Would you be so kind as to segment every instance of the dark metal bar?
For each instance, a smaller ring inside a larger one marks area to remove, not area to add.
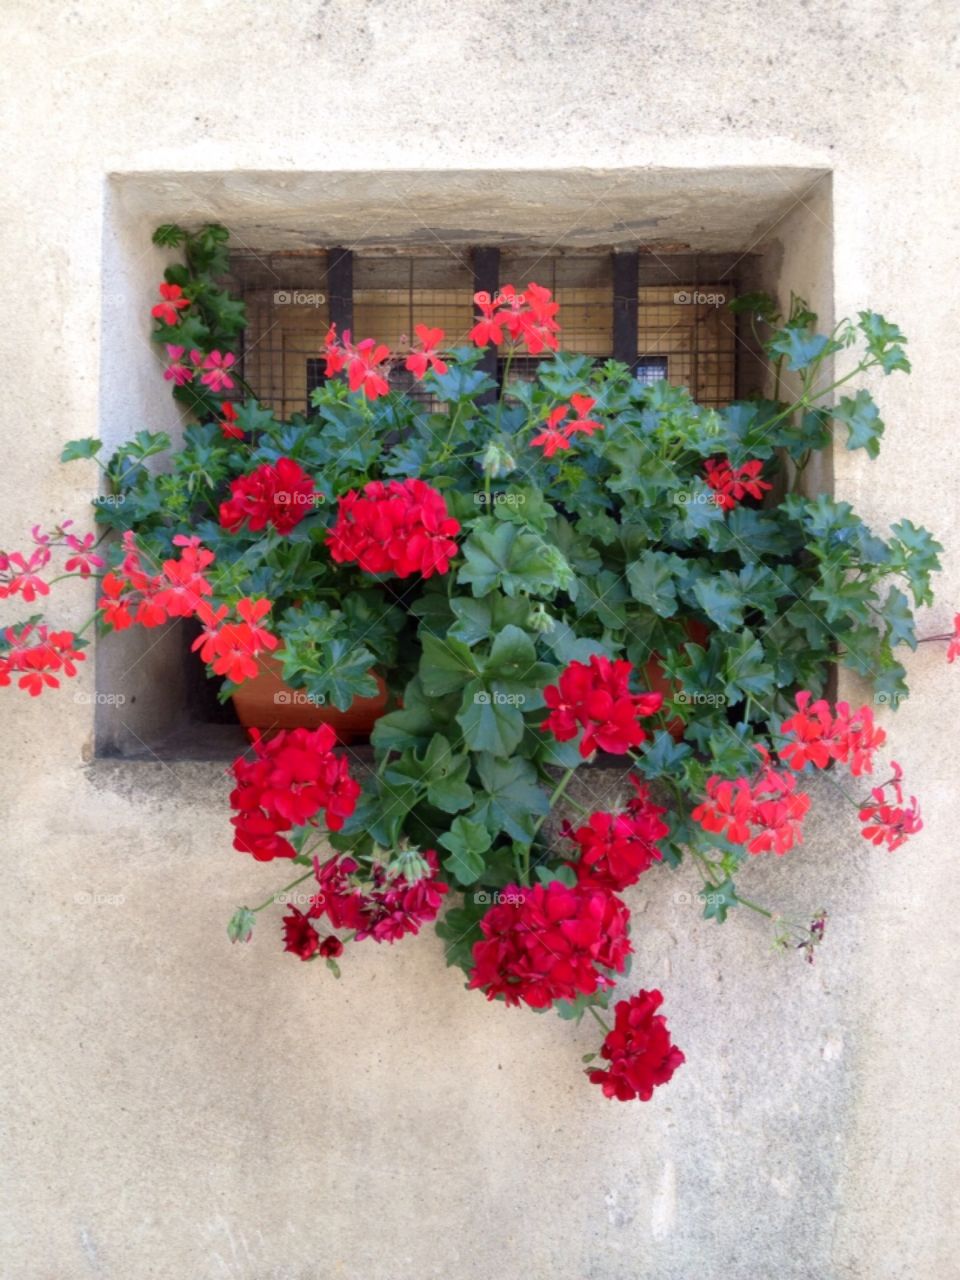
[[[471,262],[475,292],[487,292],[491,298],[495,297],[500,287],[500,251],[499,247],[479,246],[472,249]],[[498,376],[497,348],[491,345],[485,351],[479,367],[497,382]],[[496,401],[498,392],[492,390],[480,398],[487,403]]]
[[[329,299],[329,311],[331,322],[336,324],[338,333],[353,329],[353,255],[351,250],[338,247],[327,249],[327,265],[326,280]]]
[[[612,257],[613,299],[613,358],[632,367],[638,355],[638,305],[639,263],[637,251],[613,251]]]

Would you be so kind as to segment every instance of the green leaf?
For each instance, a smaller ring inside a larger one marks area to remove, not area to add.
[[[70,441],[64,446],[60,456],[60,462],[68,462],[73,460],[94,458],[102,445],[102,441],[91,437],[87,437]]]
[[[423,689],[428,696],[440,696],[458,690],[479,673],[476,661],[469,647],[462,641],[452,637],[442,638],[428,631],[421,631],[422,654],[420,664],[420,677]]]
[[[543,788],[538,785],[536,769],[530,762],[521,758],[501,759],[485,752],[477,757],[477,769],[485,793],[470,816],[493,832],[506,831],[512,839],[524,842],[530,840],[536,820],[549,811],[549,799]]]
[[[162,224],[155,229],[152,236],[153,243],[160,247],[177,247],[185,238],[185,232],[175,224]]]
[[[865,336],[869,352],[887,374],[896,370],[910,372],[911,366],[903,348],[907,339],[896,325],[889,322],[877,313],[860,311],[858,325]]]
[[[577,883],[577,874],[574,868],[568,865],[563,865],[552,867],[538,865],[535,869],[537,877],[541,883],[547,885],[553,882],[558,882],[569,888],[574,887]]]
[[[775,356],[785,356],[788,369],[798,371],[806,368],[825,355],[840,349],[838,344],[822,334],[811,333],[807,327],[794,325],[785,327],[777,332],[767,344],[768,351]]]
[[[464,741],[471,750],[489,752],[502,757],[510,756],[520,744],[524,731],[522,695],[504,693],[489,686],[483,678],[469,682],[464,691],[462,704],[456,718],[463,731]]]
[[[447,966],[459,966],[468,976],[473,967],[472,947],[482,937],[480,922],[489,907],[489,895],[481,893],[470,893],[464,896],[463,906],[450,908],[436,924],[436,932],[443,941]]]
[[[699,900],[704,903],[703,916],[707,919],[714,919],[719,923],[724,923],[729,910],[738,905],[734,883],[727,877],[720,886],[705,886],[698,895]]]
[[[723,571],[714,576],[697,580],[692,588],[694,596],[709,618],[723,631],[735,631],[743,626],[743,595],[736,576],[728,571]]]
[[[572,570],[561,554],[538,535],[515,524],[487,518],[475,528],[462,547],[464,562],[459,571],[457,582],[471,586],[474,597],[483,597],[498,588],[511,598],[520,594],[552,596],[556,590],[569,585],[573,578]]]
[[[492,839],[486,827],[480,823],[461,816],[454,820],[449,831],[440,836],[439,843],[450,852],[450,856],[443,860],[444,867],[454,875],[462,885],[471,885],[483,874],[486,865],[484,856],[491,846]]]
[[[883,615],[888,624],[888,640],[891,646],[906,644],[914,651],[918,647],[914,619],[906,596],[894,585],[889,591],[883,610]]]
[[[679,557],[655,550],[647,550],[641,556],[630,563],[627,568],[627,578],[634,599],[654,610],[659,616],[667,618],[673,616],[677,610],[676,572],[684,566]]]
[[[847,426],[848,434],[846,446],[849,451],[864,447],[871,458],[876,458],[879,453],[879,441],[884,429],[884,422],[880,419],[878,409],[870,393],[861,389],[854,397],[844,396],[833,410],[833,417]]]

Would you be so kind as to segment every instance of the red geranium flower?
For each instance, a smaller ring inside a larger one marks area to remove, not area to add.
[[[503,286],[493,300],[487,292],[479,292],[474,295],[474,302],[481,313],[481,318],[472,328],[469,337],[478,346],[482,347],[491,342],[498,346],[504,339],[504,329],[513,343],[525,345],[529,354],[538,355],[546,348],[556,351],[559,326],[554,319],[560,305],[553,301],[551,291],[531,282],[524,292],[518,293],[510,283]]]
[[[223,436],[227,438],[244,439],[244,429],[238,425],[236,409],[232,402],[226,401],[221,406],[221,416],[220,426]]]
[[[890,851],[897,849],[912,835],[920,831],[923,825],[918,804],[915,796],[911,796],[908,805],[904,803],[901,766],[892,761],[893,778],[871,791],[871,798],[861,806],[859,817],[863,825],[861,834],[868,840],[878,846],[885,844]],[[893,794],[887,796],[886,791],[889,786]]]
[[[586,758],[598,749],[620,755],[642,744],[647,736],[638,719],[657,713],[662,706],[663,694],[659,692],[630,693],[628,688],[632,667],[628,661],[613,661],[602,655],[591,655],[588,665],[573,660],[561,674],[558,685],[544,688],[544,700],[552,712],[540,727],[551,732],[560,742],[572,740],[582,728],[584,732],[579,750]]]
[[[235,385],[229,371],[235,362],[235,356],[231,353],[222,353],[215,349],[207,355],[202,367],[204,371],[201,375],[201,383],[215,392],[232,389]]]
[[[164,372],[164,379],[174,381],[179,387],[191,382],[195,371],[188,365],[182,362],[181,358],[184,353],[184,346],[166,344],[167,354],[171,362]]]
[[[733,510],[747,494],[756,499],[761,499],[763,491],[771,489],[771,484],[760,478],[763,464],[761,460],[752,460],[734,469],[727,457],[719,459],[708,459],[705,463],[706,480],[708,484],[717,494],[716,504],[725,510]]]
[[[374,400],[389,392],[387,363],[390,357],[389,347],[372,339],[365,339],[353,346],[349,329],[344,331],[342,341],[338,342],[335,325],[331,325],[325,341],[326,377],[332,377],[346,368],[349,388],[354,392],[362,390],[367,399]]]
[[[825,699],[810,703],[812,693],[802,690],[796,697],[798,712],[783,722],[780,733],[792,739],[779,750],[779,755],[791,768],[799,770],[809,762],[817,768],[824,768],[833,760],[847,764],[855,777],[865,772],[872,772],[873,754],[886,740],[886,732],[874,724],[872,710],[866,705],[852,713],[848,702],[838,702],[834,713]]]
[[[94,569],[104,567],[105,563],[103,558],[94,553],[92,549],[96,542],[96,535],[90,531],[82,540],[73,534],[67,534],[65,540],[68,547],[75,553],[65,561],[64,567],[67,572],[77,571],[83,579],[89,577]]]
[[[190,300],[184,296],[181,286],[173,284],[161,283],[159,287],[160,295],[163,301],[155,305],[151,311],[152,316],[159,319],[169,326],[175,325],[179,319],[178,313],[190,305]]]
[[[326,914],[334,928],[355,929],[357,941],[370,937],[377,942],[394,942],[409,934],[416,935],[423,924],[435,920],[449,886],[439,879],[439,862],[435,851],[427,850],[422,854],[428,873],[419,878],[410,880],[404,874],[393,872],[381,863],[375,863],[368,872],[362,872],[359,863],[351,857],[336,856],[324,863],[315,858],[315,871],[320,891],[313,900],[309,913],[313,919]]]
[[[474,967],[468,987],[483,989],[490,1000],[501,995],[509,1006],[523,1002],[534,1008],[546,1008],[556,999],[574,1000],[580,993],[589,995],[612,986],[614,981],[602,970],[622,972],[631,947],[627,933],[629,913],[624,903],[609,891],[579,885],[569,888],[557,880],[529,888],[509,884],[497,896],[497,900],[480,922],[484,937],[473,946]]]
[[[321,810],[328,830],[339,830],[354,810],[361,787],[350,777],[346,761],[334,754],[336,735],[328,724],[311,731],[303,728],[282,731],[267,742],[253,730],[254,760],[241,756],[234,762],[233,772],[238,784],[229,800],[236,813],[231,820],[236,830],[234,847],[262,861],[295,856],[294,846],[281,834],[295,826],[316,825]]]
[[[648,1101],[655,1088],[669,1081],[675,1071],[685,1060],[684,1054],[671,1043],[665,1018],[656,1012],[664,1000],[660,990],[642,990],[627,1000],[617,1002],[615,1009],[615,1027],[605,1038],[599,1054],[611,1064],[607,1069],[592,1068],[587,1073],[591,1082],[601,1085],[605,1096],[623,1101],[638,1099]]]
[[[415,330],[420,346],[408,355],[404,366],[419,379],[424,379],[428,366],[438,375],[446,374],[448,366],[440,355],[440,346],[444,338],[444,330],[440,328],[432,328],[422,324],[415,324]]]
[[[281,457],[274,465],[264,464],[249,474],[231,481],[231,498],[220,505],[220,524],[230,532],[237,532],[246,521],[250,532],[259,532],[269,524],[281,534],[289,533],[313,509],[315,489],[313,479],[292,459]]]
[[[530,443],[532,447],[543,447],[545,457],[552,458],[557,451],[567,450],[571,447],[569,435],[564,429],[560,429],[558,424],[567,416],[569,409],[565,406],[559,406],[549,413],[546,426],[539,434],[532,438]]]
[[[712,776],[706,786],[707,798],[692,811],[691,817],[709,833],[721,833],[733,844],[746,844],[749,853],[756,854],[772,851],[781,857],[802,839],[801,823],[810,806],[810,796],[796,790],[797,781],[794,775],[772,769],[766,749],[758,746],[763,762],[759,773],[753,780],[742,777],[731,781]]]
[[[70,631],[51,632],[45,625],[26,624],[20,628],[10,627],[5,630],[0,648],[0,687],[10,686],[12,676],[18,675],[17,686],[36,698],[46,687],[59,687],[59,680],[54,671],[72,679],[77,673],[76,663],[85,660],[85,655],[78,649],[76,636]]]
[[[599,812],[592,814],[585,825],[577,829],[568,828],[565,833],[580,846],[580,856],[575,868],[579,884],[620,891],[637,881],[642,873],[663,856],[656,842],[669,834],[669,827],[659,816],[667,811],[651,801],[647,787],[636,778],[630,778],[637,791],[626,812],[617,814]]]
[[[308,918],[295,907],[291,907],[288,914],[283,918],[284,942],[284,950],[297,955],[304,961],[311,959],[321,951],[321,944],[318,934]]]
[[[371,481],[360,491],[352,490],[339,499],[337,521],[326,537],[331,556],[338,563],[357,563],[363,571],[377,575],[391,573],[402,578],[419,572],[425,577],[448,572],[450,559],[457,553],[457,545],[453,538],[460,530],[459,522],[449,516],[443,495],[418,478],[405,480]]]

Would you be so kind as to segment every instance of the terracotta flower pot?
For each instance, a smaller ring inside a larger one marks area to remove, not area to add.
[[[643,666],[645,686],[652,691],[662,693],[666,699],[675,697],[679,687],[676,681],[669,679],[664,672],[658,654],[652,653]],[[705,646],[709,639],[710,633],[708,627],[700,621],[692,619],[685,622],[685,629],[691,641],[701,646]],[[676,742],[683,736],[684,724],[680,718],[675,718],[666,727]]]
[[[356,698],[346,711],[340,711],[331,704],[319,704],[310,700],[304,690],[295,690],[282,679],[282,662],[274,656],[265,655],[258,659],[261,670],[259,675],[242,683],[231,697],[240,723],[246,728],[258,728],[266,737],[281,730],[300,727],[313,729],[329,723],[342,743],[349,743],[369,737],[374,724],[386,710],[388,699],[387,688],[382,678],[374,672],[378,687],[377,696],[366,698]]]

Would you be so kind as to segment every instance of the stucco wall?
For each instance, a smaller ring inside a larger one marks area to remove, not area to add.
[[[897,757],[923,790],[926,834],[893,856],[867,850],[829,793],[821,793],[808,844],[781,864],[756,866],[750,887],[793,905],[830,908],[828,939],[814,967],[770,954],[766,934],[748,919],[712,926],[682,896],[691,883],[665,875],[636,895],[637,974],[661,985],[688,1064],[648,1106],[606,1104],[577,1074],[594,1034],[468,997],[431,934],[392,949],[356,948],[339,985],[279,954],[273,936],[230,949],[223,925],[232,908],[275,883],[228,847],[225,778],[218,766],[90,763],[94,706],[67,693],[32,705],[6,694],[0,794],[4,817],[2,1090],[6,1126],[0,1274],[18,1280],[98,1276],[116,1280],[405,1280],[525,1276],[563,1280],[765,1280],[766,1276],[922,1280],[958,1276],[956,1087],[960,964],[954,895],[958,680],[932,646],[909,658],[913,696],[890,721]],[[866,305],[895,319],[910,336],[914,375],[874,387],[889,429],[878,464],[839,451],[835,487],[880,527],[903,514],[932,527],[950,549],[926,632],[945,630],[960,594],[953,411],[948,405],[957,317],[956,25],[947,5],[883,2],[754,4],[482,3],[128,3],[5,5],[7,155],[0,232],[5,283],[0,338],[6,381],[0,543],[17,543],[29,524],[85,515],[93,472],[56,463],[63,439],[164,425],[171,411],[148,351],[140,291],[159,267],[145,232],[199,191],[198,211],[256,209],[257,175],[364,171],[391,175],[392,208],[419,207],[416,171],[522,170],[555,172],[598,226],[610,191],[641,190],[643,169],[687,171],[661,199],[644,241],[729,214],[736,183],[714,209],[696,170],[815,173],[756,234],[780,253],[782,283],[802,284],[841,315]],[[89,613],[89,593],[77,587],[66,609],[75,623]],[[451,199],[448,224],[463,225],[470,203]]]

